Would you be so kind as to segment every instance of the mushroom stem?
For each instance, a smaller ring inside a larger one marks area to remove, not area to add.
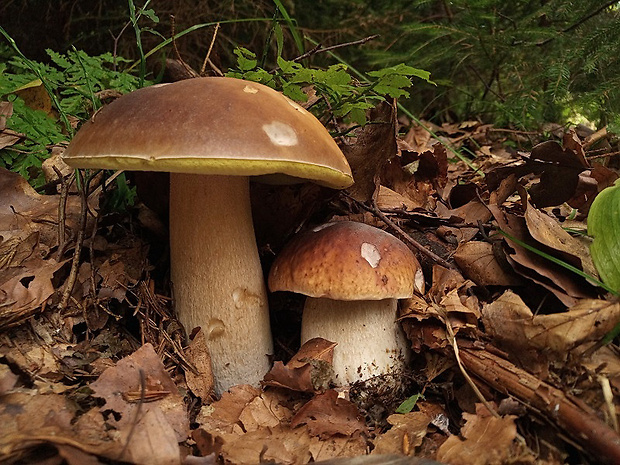
[[[372,301],[341,301],[324,298],[307,297],[303,313],[301,339],[302,344],[313,337],[321,337],[338,344],[334,351],[333,366],[336,377],[335,381],[337,385],[345,385],[403,368],[408,358],[407,340],[397,321],[397,299],[388,299]]]
[[[212,360],[216,394],[221,394],[233,385],[243,383],[257,385],[270,368],[269,355],[273,353],[266,289],[256,245],[250,205],[249,180],[243,176],[198,175],[171,173],[170,215],[171,275],[178,317],[188,333],[200,325],[205,335]]]

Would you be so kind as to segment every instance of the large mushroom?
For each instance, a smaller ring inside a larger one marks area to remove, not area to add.
[[[317,336],[338,343],[334,353],[333,363],[336,384],[342,386],[400,369],[405,363],[408,350],[406,338],[397,321],[397,299],[410,298],[415,291],[422,293],[424,289],[424,279],[419,263],[409,248],[399,240],[383,230],[361,223],[344,221],[325,224],[295,237],[283,249],[274,262],[269,275],[269,287],[271,291],[291,291],[308,296],[303,311],[301,337],[301,344]]]
[[[263,85],[230,78],[196,78],[169,84],[156,85],[127,94],[105,107],[81,127],[64,154],[65,161],[75,168],[96,168],[171,172],[170,217],[171,275],[177,314],[188,332],[199,326],[205,332],[213,364],[216,392],[220,393],[237,383],[257,384],[269,368],[272,345],[265,285],[254,236],[249,193],[249,176],[259,176],[272,182],[299,182],[308,180],[333,188],[344,188],[352,184],[352,176],[346,159],[321,123],[307,111],[281,94]]]

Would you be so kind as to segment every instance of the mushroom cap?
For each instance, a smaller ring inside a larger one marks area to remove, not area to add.
[[[232,78],[204,77],[151,86],[126,94],[105,107],[81,127],[64,154],[65,163],[77,168],[96,168],[205,174],[260,176],[268,174],[267,182],[295,182],[310,180],[329,187],[342,188],[350,186],[353,182],[350,168],[344,156],[323,125],[310,113],[287,97],[264,85]]]
[[[335,300],[379,300],[393,298],[411,298],[415,290],[423,293],[424,281],[420,265],[412,252],[404,243],[385,231],[362,223],[345,221],[325,224],[295,237],[286,245],[274,262],[269,274],[268,283],[271,291],[290,291],[317,298],[324,297]]]

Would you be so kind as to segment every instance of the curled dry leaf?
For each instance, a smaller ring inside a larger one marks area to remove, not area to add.
[[[185,352],[186,357],[192,365],[192,369],[185,369],[185,378],[188,386],[192,392],[204,402],[211,398],[213,394],[214,382],[211,363],[211,358],[208,349],[204,332],[200,329],[194,336]]]
[[[580,301],[566,312],[547,315],[534,315],[519,296],[510,291],[507,291],[495,301],[483,306],[483,321],[488,332],[513,353],[520,354],[529,348],[539,354],[543,351],[557,360],[565,360],[570,353],[580,353],[611,331],[620,319],[620,303],[602,300],[584,299]]]
[[[448,343],[445,327],[447,319],[455,334],[459,332],[465,333],[476,330],[481,314],[478,299],[468,290],[475,284],[471,281],[467,280],[456,270],[449,270],[437,265],[433,269],[433,283],[424,299],[416,296],[411,299],[406,300],[400,311],[400,317],[404,330],[412,344],[412,348],[417,351],[423,347],[438,348],[446,347]]]
[[[394,414],[389,416],[387,420],[392,427],[387,431],[377,437],[374,441],[375,447],[371,454],[395,454],[414,455],[416,447],[420,446],[427,432],[428,426],[432,419],[424,413],[420,412],[411,412],[406,414]]]
[[[507,255],[507,260],[519,274],[541,285],[551,291],[565,305],[569,307],[576,304],[578,299],[592,297],[595,289],[587,283],[585,279],[539,255],[524,248],[509,238],[504,239],[514,251]],[[488,205],[501,229],[511,236],[540,250],[550,251],[541,244],[533,239],[528,230],[525,219],[515,214],[505,212],[496,205]]]
[[[334,375],[332,365],[334,348],[337,344],[321,338],[313,338],[304,343],[295,356],[285,365],[281,361],[276,361],[273,367],[264,379],[263,384],[273,386],[282,387],[301,392],[318,392],[326,390]]]
[[[592,276],[598,279],[598,274],[588,250],[587,246],[564,230],[557,220],[553,219],[542,211],[532,206],[530,202],[527,202],[524,218],[529,232],[533,239],[542,244],[552,249],[559,258]]]
[[[348,189],[352,197],[361,202],[366,202],[373,198],[380,183],[379,177],[389,160],[397,156],[396,129],[396,115],[394,106],[386,102],[381,102],[371,111],[369,116],[373,124],[369,124],[357,130],[354,141],[341,147],[344,154],[351,168],[355,184]]]

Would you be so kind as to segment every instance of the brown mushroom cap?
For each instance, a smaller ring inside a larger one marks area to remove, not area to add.
[[[423,282],[419,263],[409,248],[399,240],[385,231],[362,223],[345,221],[325,224],[295,237],[286,245],[274,262],[269,275],[269,287],[271,291],[290,291],[317,298],[324,297],[335,300],[373,300],[407,298],[413,296],[414,288],[423,293]]]
[[[349,166],[341,151],[320,122],[314,116],[297,104],[269,87],[256,83],[230,78],[209,77],[190,79],[169,84],[154,85],[127,94],[105,107],[81,128],[64,154],[64,160],[73,167],[227,175],[286,175],[288,182],[299,178],[335,188],[349,187],[353,181]],[[281,181],[277,176],[271,181]]]

